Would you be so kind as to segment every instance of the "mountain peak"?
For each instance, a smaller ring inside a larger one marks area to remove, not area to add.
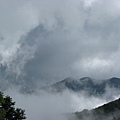
[[[92,78],[88,77],[87,77],[80,78],[81,81],[92,80]]]

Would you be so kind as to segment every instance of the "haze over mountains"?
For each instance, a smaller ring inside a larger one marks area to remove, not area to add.
[[[55,83],[50,86],[43,87],[40,89],[47,90],[48,92],[52,91],[50,92],[61,92],[67,89],[74,92],[78,92],[85,91],[89,93],[89,94],[96,95],[101,95],[105,93],[106,89],[106,87],[114,88],[119,89],[120,89],[120,78],[116,78],[114,77],[109,79],[99,80],[88,77],[86,77],[79,79],[68,78],[70,77],[67,78],[59,82]]]
[[[1,64],[0,69],[0,75],[2,84],[0,88],[1,90],[5,90],[10,88],[9,87],[16,85],[20,86],[20,91],[24,93],[35,93],[39,91],[44,91],[50,93],[56,93],[63,92],[67,90],[71,92],[80,93],[80,92],[84,92],[89,95],[100,97],[105,94],[106,94],[106,99],[108,98],[112,100],[114,97],[120,94],[119,89],[120,91],[120,78],[115,77],[108,79],[97,79],[88,77],[84,77],[79,79],[75,79],[71,77],[69,77],[63,80],[58,82],[54,82],[53,84],[45,86],[43,85],[39,86],[39,84],[35,89],[34,85],[34,83],[30,90],[30,87],[32,84],[33,77],[26,86],[26,83],[17,81],[15,82],[16,77],[15,76],[14,74],[8,74],[6,70],[7,70],[7,67]],[[19,80],[22,78],[18,78]],[[108,94],[105,93],[110,93]],[[27,87],[28,85],[28,89]],[[4,80],[5,79],[7,80]]]

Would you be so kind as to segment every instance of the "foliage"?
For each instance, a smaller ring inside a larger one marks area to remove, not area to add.
[[[16,108],[15,110],[14,104],[15,106],[15,102],[13,102],[11,97],[9,96],[4,96],[2,92],[0,92],[0,120],[21,120],[26,119],[25,114],[25,110],[20,109],[22,108]]]
[[[80,120],[120,120],[120,98],[116,100],[103,105],[97,108],[90,110],[84,110],[80,112],[76,112],[75,114],[78,118]]]

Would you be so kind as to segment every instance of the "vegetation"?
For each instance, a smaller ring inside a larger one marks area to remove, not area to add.
[[[20,109],[22,108],[16,108],[15,110],[14,104],[15,106],[15,102],[13,102],[11,97],[9,96],[4,96],[2,92],[0,92],[0,120],[21,120],[26,119],[25,112],[25,110]]]
[[[104,105],[94,109],[90,110],[84,110],[81,112],[77,112],[75,113],[79,120],[120,120],[120,99],[118,99],[109,103],[105,104]]]

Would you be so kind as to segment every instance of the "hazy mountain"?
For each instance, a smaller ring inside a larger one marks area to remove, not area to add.
[[[116,100],[109,103],[105,104],[104,105],[94,109],[90,110],[86,110],[86,109],[81,112],[76,112],[75,115],[77,116],[78,120],[120,120],[120,98]]]
[[[47,86],[40,88],[40,90],[44,90],[50,92],[61,92],[65,90],[69,90],[73,92],[78,92],[85,91],[89,93],[91,95],[101,95],[105,93],[107,87],[111,88],[120,89],[120,78],[116,78],[114,77],[109,79],[103,80],[99,80],[93,79],[89,77],[85,77],[80,79],[67,78],[59,82],[57,82],[49,86]]]

